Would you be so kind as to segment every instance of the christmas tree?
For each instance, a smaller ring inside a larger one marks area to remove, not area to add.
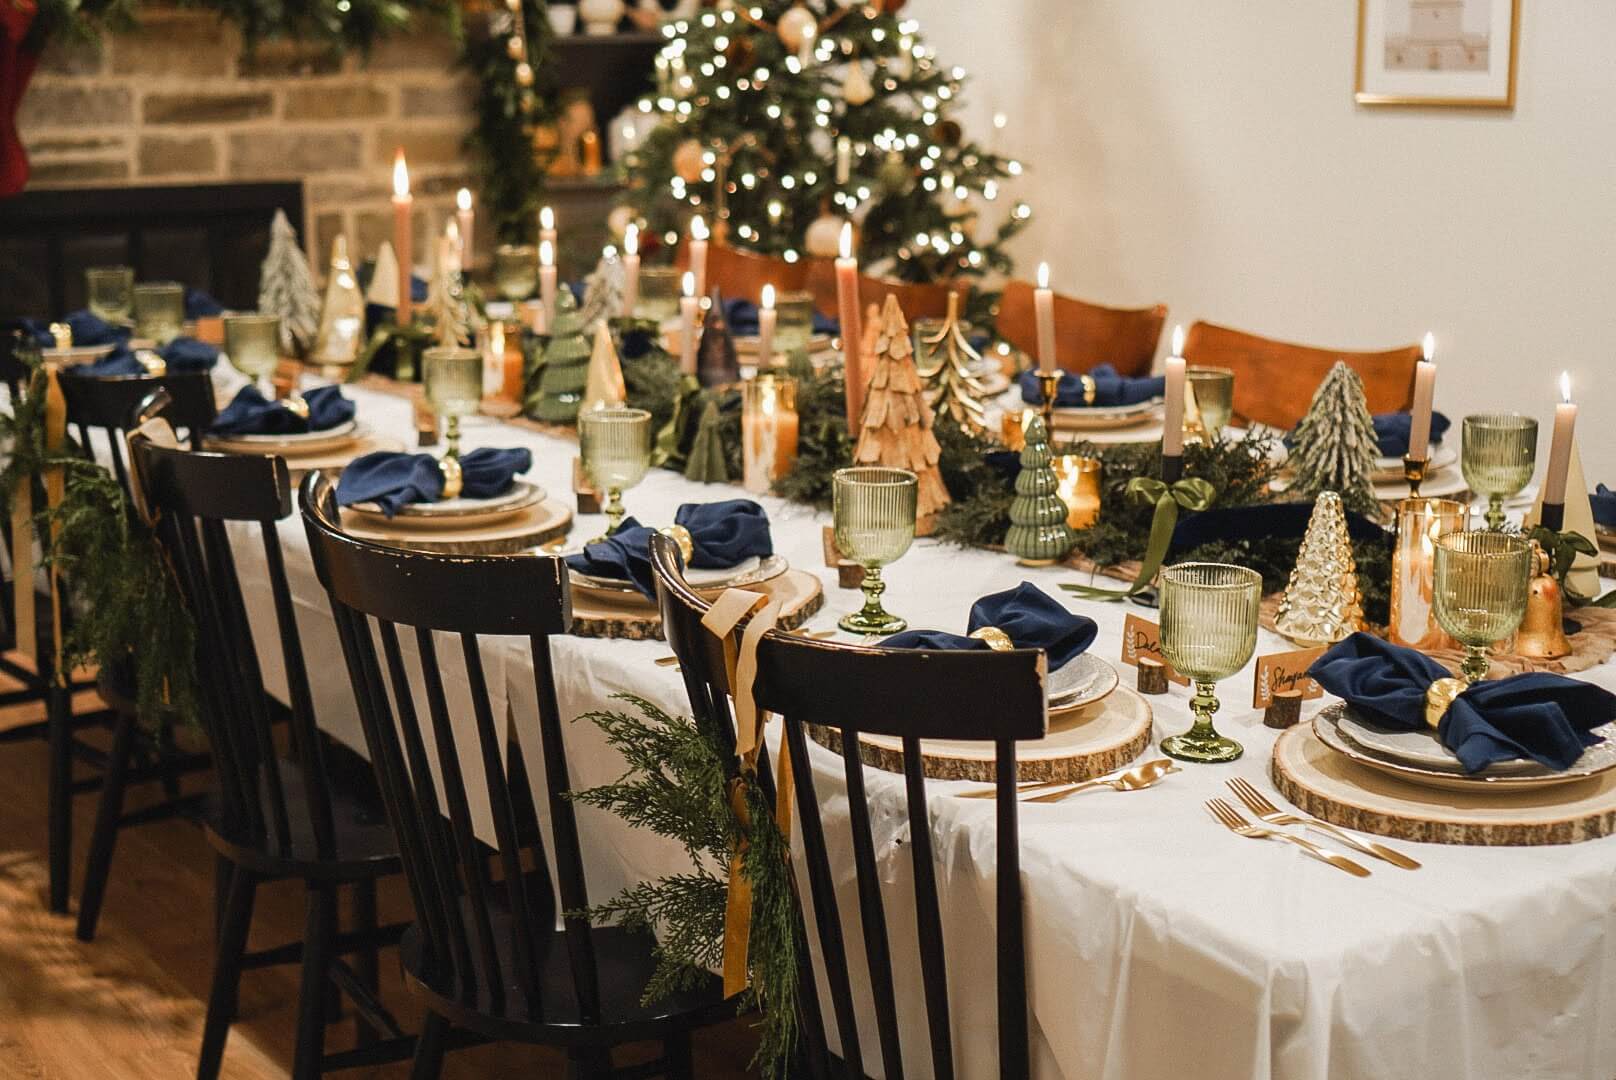
[[[919,478],[917,498],[917,533],[928,533],[931,518],[950,501],[939,470],[940,448],[932,429],[932,418],[913,359],[908,326],[895,297],[888,295],[879,321],[873,348],[874,368],[867,393],[854,460],[857,465],[879,465],[913,471]]]
[[[452,219],[446,227],[445,235],[439,238],[436,254],[434,276],[427,306],[434,329],[434,337],[438,346],[462,346],[472,344],[474,329],[474,316],[466,299],[461,275],[458,230]]]
[[[836,0],[758,0],[747,5],[721,5],[677,24],[657,60],[658,91],[639,106],[662,121],[622,162],[627,198],[655,235],[675,240],[687,213],[702,212],[720,223],[726,243],[793,261],[802,254],[833,255],[840,218],[860,221],[862,255],[870,272],[916,281],[1008,273],[1013,266],[1005,245],[1031,216],[1025,204],[1001,199],[1000,184],[1021,172],[1019,165],[966,138],[952,114],[959,104],[964,71],[946,66],[920,40],[916,20],[898,18],[895,3],[854,4]],[[978,209],[999,219],[978,228]]]
[[[729,478],[725,453],[721,437],[721,417],[716,402],[709,399],[704,408],[684,471],[685,478],[704,483],[727,482]]]
[[[1318,495],[1276,619],[1277,632],[1304,646],[1333,644],[1362,628],[1363,622],[1360,590],[1353,552],[1340,496],[1332,490]]]
[[[269,249],[262,263],[258,301],[258,313],[279,316],[280,348],[285,355],[305,355],[314,342],[320,319],[320,300],[306,255],[298,244],[296,234],[284,211],[277,209],[271,225]]]
[[[918,373],[928,384],[927,399],[938,419],[947,413],[962,430],[979,433],[985,430],[983,398],[987,389],[972,375],[971,364],[980,360],[979,354],[969,345],[959,321],[959,293],[949,292],[946,319],[937,331],[921,339],[922,353],[918,359]]]
[[[543,366],[537,390],[529,395],[525,410],[528,417],[552,423],[572,423],[576,420],[586,385],[591,346],[583,332],[582,319],[570,290],[564,288],[557,291],[556,312],[549,340],[545,346],[541,362]]]
[[[1027,421],[1014,497],[1009,512],[1011,524],[1005,539],[1006,550],[1024,564],[1041,565],[1058,561],[1070,551],[1075,541],[1075,533],[1067,523],[1068,508],[1058,494],[1059,480],[1052,466],[1053,457],[1043,419],[1035,415]]]
[[[1294,430],[1290,460],[1296,478],[1289,492],[1298,499],[1313,499],[1327,491],[1338,492],[1344,507],[1376,519],[1381,515],[1371,479],[1378,451],[1373,424],[1359,375],[1339,360],[1321,383],[1306,414]]]
[[[581,406],[585,409],[616,407],[624,404],[626,396],[624,376],[609,328],[603,321],[595,324],[593,346],[589,361],[585,391]]]
[[[622,314],[622,309],[625,285],[625,275],[622,261],[612,249],[608,249],[585,280],[584,302],[580,310],[585,331],[593,333],[596,326]]]
[[[703,386],[720,386],[737,382],[740,376],[736,350],[724,313],[723,299],[719,290],[715,288],[711,295],[711,305],[701,328],[697,354],[698,378]]]

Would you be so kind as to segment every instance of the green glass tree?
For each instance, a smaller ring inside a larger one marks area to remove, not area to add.
[[[528,394],[525,411],[530,418],[552,423],[575,423],[586,387],[591,345],[584,331],[584,324],[570,289],[562,288],[557,291],[556,310],[549,339],[540,361],[542,367],[536,392]]]
[[[727,482],[729,477],[726,459],[721,437],[721,417],[716,402],[709,399],[703,412],[684,472],[685,478],[704,483]]]
[[[1292,499],[1312,501],[1325,491],[1337,491],[1345,508],[1373,518],[1380,517],[1380,508],[1374,492],[1372,476],[1378,451],[1376,438],[1361,379],[1349,366],[1338,360],[1320,384],[1306,413],[1295,429],[1289,460],[1296,478],[1288,493]]]
[[[1075,533],[1067,523],[1068,509],[1058,494],[1058,479],[1052,465],[1053,457],[1042,418],[1035,416],[1028,421],[1025,433],[1025,444],[1020,457],[1021,468],[1014,485],[1016,493],[1009,510],[1011,524],[1005,539],[1006,550],[1025,565],[1047,565],[1061,560],[1075,544]]]

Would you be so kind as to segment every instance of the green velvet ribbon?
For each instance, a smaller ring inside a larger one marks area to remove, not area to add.
[[[681,470],[686,460],[680,449],[683,435],[690,422],[692,410],[701,390],[700,384],[695,375],[685,374],[673,401],[673,412],[667,423],[655,434],[650,461],[653,467],[669,466]]]
[[[1125,488],[1125,499],[1136,505],[1153,505],[1154,509],[1146,551],[1134,581],[1127,588],[1117,589],[1070,584],[1060,585],[1062,589],[1087,599],[1103,601],[1117,601],[1136,595],[1148,587],[1159,571],[1166,556],[1177,521],[1179,510],[1200,511],[1210,508],[1216,499],[1216,489],[1203,478],[1184,478],[1170,485],[1154,477],[1134,477]]]

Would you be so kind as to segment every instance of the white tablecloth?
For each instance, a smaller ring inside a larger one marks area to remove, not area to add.
[[[1616,838],[1568,846],[1512,849],[1400,844],[1426,865],[1414,873],[1374,862],[1372,878],[1355,880],[1285,845],[1242,840],[1212,821],[1200,804],[1236,774],[1273,793],[1265,770],[1275,735],[1249,707],[1250,668],[1226,682],[1218,728],[1246,744],[1245,758],[1224,766],[1189,766],[1156,789],[1127,795],[1100,792],[1022,810],[1021,827],[1035,1076],[1042,1078],[1266,1077],[1455,1080],[1616,1076]],[[995,1076],[992,804],[947,796],[954,784],[932,783],[931,813],[945,909],[955,1042],[963,1076]],[[887,574],[886,604],[918,627],[960,629],[974,598],[1028,579],[1098,620],[1100,654],[1115,658],[1127,605],[1074,601],[1056,588],[1072,571],[1022,568],[1003,555],[920,541]],[[563,717],[611,707],[610,695],[631,690],[672,712],[688,712],[678,673],[652,662],[669,651],[663,643],[569,638],[552,644]],[[903,842],[900,778],[867,770],[900,989],[910,1076],[929,1076],[910,898],[910,846]],[[294,518],[281,530],[322,727],[361,752],[364,747],[325,598],[313,578],[301,525]],[[684,867],[680,848],[585,807],[579,815],[592,898]],[[764,496],[778,550],[825,583],[827,605],[810,626],[828,629],[860,599],[821,567],[820,513]],[[482,649],[497,710],[509,700],[535,782],[541,784],[527,643],[494,639]],[[840,760],[817,748],[816,778],[832,842],[841,844],[840,904],[856,973],[862,956]],[[466,423],[466,447],[527,445],[536,455],[530,478],[567,499],[576,444],[481,419]],[[648,523],[670,522],[679,503],[735,497],[729,487],[705,487],[658,469],[625,496],[629,511]],[[592,725],[573,722],[565,734],[575,786],[615,780],[623,766]],[[355,388],[362,422],[409,439],[411,407],[397,398]],[[1158,737],[1188,727],[1187,690],[1152,699]],[[872,1020],[864,1027],[866,1069],[879,1070]],[[253,596],[254,619],[271,630],[267,591]],[[1585,677],[1616,689],[1616,666],[1605,665]],[[602,519],[582,517],[573,528],[578,539],[599,532]],[[1265,632],[1258,652],[1287,647]],[[463,695],[457,648],[448,667]],[[248,580],[253,549],[239,544]],[[266,672],[279,673],[280,660],[265,654]]]

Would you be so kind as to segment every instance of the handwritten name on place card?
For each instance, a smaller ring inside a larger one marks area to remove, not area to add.
[[[1258,657],[1254,680],[1253,708],[1266,709],[1272,702],[1274,692],[1292,690],[1299,691],[1303,699],[1314,699],[1322,696],[1324,690],[1316,681],[1306,675],[1308,668],[1325,651],[1324,646],[1262,656]]]
[[[1188,685],[1189,680],[1177,672],[1163,655],[1160,646],[1160,630],[1156,623],[1130,613],[1125,618],[1122,646],[1121,661],[1128,666],[1137,666],[1140,657],[1148,657],[1161,663],[1169,680],[1180,685]]]

